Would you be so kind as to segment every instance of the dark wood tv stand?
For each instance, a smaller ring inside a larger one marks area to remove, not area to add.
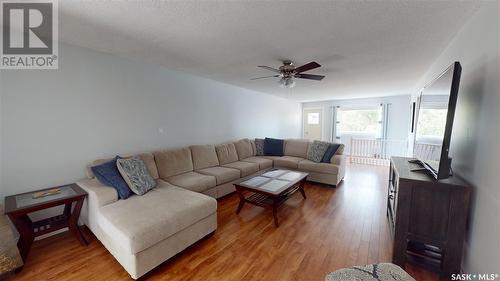
[[[450,280],[451,273],[460,273],[470,197],[470,186],[455,176],[439,181],[424,173],[410,171],[418,166],[407,161],[412,158],[392,157],[390,167],[387,207],[387,213],[394,236],[393,253],[393,263],[404,268],[406,262],[411,263],[439,273],[441,280]]]

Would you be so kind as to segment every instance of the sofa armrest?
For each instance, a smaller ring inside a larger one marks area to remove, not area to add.
[[[116,202],[118,199],[118,193],[114,188],[101,184],[97,179],[93,178],[94,179],[88,179],[77,182],[78,185],[88,193],[88,200],[97,206],[100,207]]]
[[[345,175],[346,165],[346,156],[342,154],[337,154],[332,157],[330,162],[334,165],[338,166],[337,184],[343,179]]]
[[[337,165],[344,165],[345,163],[345,155],[341,155],[337,154],[335,155],[333,155],[330,161],[330,163]]]
[[[100,209],[102,206],[114,203],[114,202],[118,201],[118,193],[114,188],[101,184],[97,179],[93,178],[94,179],[87,179],[77,182],[78,185],[88,193],[88,197],[86,199],[81,211],[80,218],[81,222],[88,226],[94,233],[99,229],[98,225]]]

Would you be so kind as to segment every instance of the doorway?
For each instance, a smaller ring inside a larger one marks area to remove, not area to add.
[[[322,134],[322,108],[308,108],[303,110],[303,138],[311,140],[321,140]]]

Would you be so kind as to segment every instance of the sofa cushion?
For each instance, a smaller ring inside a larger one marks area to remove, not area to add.
[[[250,140],[252,147],[252,156],[256,156],[256,149],[255,140]]]
[[[223,165],[225,167],[232,168],[240,170],[241,174],[241,178],[252,174],[258,171],[259,171],[259,164],[248,162],[240,161],[236,161],[238,162],[234,162]]]
[[[117,167],[117,160],[121,157],[117,156],[115,158],[107,162],[91,167],[91,170],[99,182],[107,186],[114,187],[117,191],[120,199],[127,199],[132,193],[132,192]]]
[[[155,156],[151,153],[143,153],[138,155],[137,155],[144,163],[145,164],[147,168],[149,173],[155,180],[159,178],[159,176],[156,163],[154,157]]]
[[[89,194],[88,199],[89,197],[89,203],[92,202],[96,204],[99,207],[116,202],[119,199],[117,191],[115,188],[105,185],[99,182],[95,177],[91,179],[85,179],[77,182],[77,184],[85,190]]]
[[[205,195],[189,191],[172,185],[159,179],[156,188],[142,196],[132,196],[126,200],[120,200],[112,204],[101,207],[102,218],[99,222],[101,228],[130,254],[135,254],[144,250],[152,246],[178,232],[211,215],[216,212],[217,206],[216,200]]]
[[[330,163],[332,158],[334,154],[335,155],[341,144],[334,143],[330,143],[328,148],[325,153],[321,161],[323,163]]]
[[[283,156],[284,150],[284,140],[280,139],[269,138],[265,138],[264,143],[264,155],[269,156]]]
[[[170,177],[166,179],[169,183],[189,190],[198,192],[202,192],[208,189],[217,185],[215,176],[206,175],[190,171],[192,172],[188,172]]]
[[[191,151],[189,148],[182,148],[178,149],[175,149],[156,152],[154,153],[154,157],[157,165],[160,178],[165,179],[169,177],[177,175],[191,171],[193,171],[193,164],[192,160]]]
[[[335,155],[330,159],[330,163],[337,165],[344,165],[345,160],[345,156],[343,155],[337,155],[339,154]]]
[[[329,146],[329,143],[315,140],[309,146],[307,153],[307,159],[318,163],[321,161],[325,153]]]
[[[331,174],[338,174],[339,168],[339,166],[333,164],[323,163],[318,163],[308,160],[303,160],[298,163],[298,169],[303,171],[310,172],[322,173]]]
[[[273,161],[273,165],[275,161],[280,159],[282,156],[262,156],[261,158],[269,159],[269,160]]]
[[[297,139],[287,139],[289,140],[285,140],[285,149],[284,154],[287,156],[293,156],[297,157],[306,158],[307,156],[307,152],[310,141],[309,140]]]
[[[155,180],[159,178],[158,172],[156,164],[154,157],[152,153],[141,153],[143,154],[133,155],[139,157],[145,164],[147,168],[149,173]],[[95,176],[91,170],[91,166],[95,166],[103,163],[111,161],[113,158],[108,158],[106,159],[99,159],[94,161],[89,165],[87,166],[86,173],[88,178],[94,178]],[[128,158],[134,156],[125,156],[122,158]]]
[[[229,143],[225,144],[220,144],[215,146],[216,151],[217,155],[220,165],[222,165],[237,161],[238,161],[238,157],[236,149],[233,143]]]
[[[196,171],[196,172],[207,175],[214,176],[216,179],[216,184],[218,185],[226,183],[236,179],[240,178],[240,170],[236,169],[217,166],[218,167],[211,167],[203,169],[197,170]]]
[[[273,161],[269,159],[267,159],[263,157],[253,156],[255,157],[251,157],[243,159],[242,161],[247,162],[259,164],[259,169],[264,169],[271,168],[273,165]]]
[[[129,187],[134,193],[138,195],[142,195],[154,188],[156,186],[156,182],[151,176],[148,171],[144,162],[140,158],[136,157],[124,159],[117,159],[117,168]]]
[[[252,156],[253,152],[252,144],[251,143],[249,139],[243,139],[236,142],[234,142],[235,148],[237,152],[238,158],[240,160],[247,158]]]
[[[297,169],[298,167],[298,163],[303,160],[305,160],[305,159],[301,157],[288,156],[284,156],[274,160],[274,166],[277,167],[281,167],[293,169]]]
[[[190,146],[193,163],[194,170],[202,169],[210,167],[218,166],[219,162],[217,156],[214,145],[194,145]]]
[[[264,139],[256,139],[254,140],[255,146],[255,155],[258,156],[264,156]]]

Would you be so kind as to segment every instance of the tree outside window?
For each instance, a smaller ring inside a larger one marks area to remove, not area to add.
[[[382,127],[381,108],[355,109],[347,108],[338,110],[337,114],[337,126],[336,128],[338,136],[353,136],[375,138],[379,138],[381,134]]]

